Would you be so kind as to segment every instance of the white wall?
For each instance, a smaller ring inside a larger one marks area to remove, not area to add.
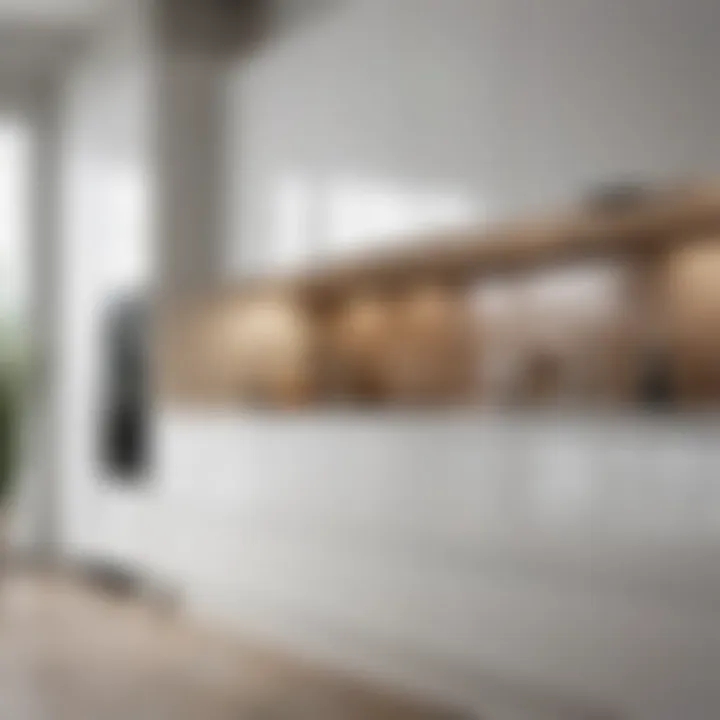
[[[479,219],[565,202],[593,183],[627,174],[663,178],[717,172],[720,161],[714,135],[720,112],[720,91],[713,80],[718,59],[714,31],[720,19],[720,6],[710,0],[630,0],[624,3],[587,0],[343,0],[331,3],[250,60],[239,62],[230,93],[230,126],[236,128],[230,192],[235,207],[228,251],[235,273],[274,262],[288,244],[320,246],[334,241],[328,224],[328,193],[352,183],[376,187],[383,196],[417,194],[455,200],[462,220],[468,205]],[[292,236],[279,213],[299,219],[301,239]],[[305,186],[288,211],[287,185]],[[383,209],[371,204],[370,211],[383,215]]]
[[[59,327],[60,357],[56,381],[61,396],[62,422],[59,432],[57,461],[62,485],[60,515],[62,547],[71,552],[95,551],[96,540],[105,524],[103,501],[119,502],[136,500],[113,485],[101,456],[101,414],[103,391],[102,341],[108,305],[122,293],[145,288],[151,257],[150,216],[152,184],[150,145],[151,92],[142,0],[109,5],[102,30],[68,75],[60,96],[61,186],[62,231],[60,257],[61,268],[56,309]]]

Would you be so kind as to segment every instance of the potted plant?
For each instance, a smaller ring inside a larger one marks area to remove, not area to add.
[[[0,517],[5,513],[13,488],[19,453],[20,432],[22,421],[22,392],[24,375],[26,370],[26,353],[21,333],[14,332],[14,327],[6,323],[0,329]]]

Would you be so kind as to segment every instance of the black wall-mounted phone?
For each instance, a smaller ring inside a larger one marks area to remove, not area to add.
[[[103,408],[102,447],[103,463],[113,478],[120,482],[134,483],[143,480],[148,464],[148,415],[149,411],[147,350],[148,346],[148,319],[147,304],[142,297],[127,297],[114,301],[107,310],[104,347],[106,378],[105,404]]]

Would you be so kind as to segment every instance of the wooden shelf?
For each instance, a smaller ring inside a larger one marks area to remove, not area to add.
[[[561,213],[449,233],[419,235],[406,244],[293,274],[253,278],[222,288],[178,311],[171,331],[164,336],[161,379],[175,378],[168,384],[170,397],[186,396],[209,402],[241,402],[256,394],[267,396],[271,386],[277,389],[276,403],[287,406],[327,401],[326,378],[339,368],[346,376],[355,373],[355,387],[366,387],[369,399],[392,398],[392,392],[377,386],[390,344],[397,353],[397,331],[408,316],[399,314],[397,298],[423,297],[423,289],[440,288],[433,301],[442,305],[426,343],[409,344],[402,363],[443,349],[442,358],[457,358],[457,377],[467,376],[468,353],[476,353],[483,343],[459,341],[457,332],[443,340],[442,329],[450,312],[462,315],[463,292],[490,277],[539,271],[573,263],[625,260],[639,279],[640,295],[628,294],[629,312],[668,312],[666,284],[662,278],[667,258],[692,242],[720,239],[720,185],[708,183],[654,192],[629,205],[606,209],[589,205]],[[357,300],[373,305],[372,312],[359,313],[363,323],[374,313],[377,329],[368,331],[365,348],[343,349],[335,344],[337,322],[357,322]],[[642,341],[623,328],[604,339],[606,354],[637,353]],[[277,335],[263,355],[259,336],[253,337],[249,325],[259,326],[262,316]],[[383,313],[393,315],[394,329],[380,328]],[[625,384],[632,382],[625,369]],[[441,349],[444,342],[457,344]]]
[[[565,212],[456,231],[420,234],[403,243],[392,242],[393,249],[377,251],[294,274],[253,278],[227,286],[222,291],[232,296],[280,291],[294,293],[301,297],[320,298],[345,295],[360,288],[433,281],[469,283],[490,275],[535,270],[583,260],[624,257],[651,252],[687,242],[699,235],[720,232],[720,184],[706,184],[655,192],[631,208],[605,211],[589,208],[577,208]]]

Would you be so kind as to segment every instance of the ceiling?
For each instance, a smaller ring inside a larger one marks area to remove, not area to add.
[[[40,74],[55,73],[76,51],[78,47],[88,36],[98,17],[106,6],[116,0],[0,0],[0,79],[14,78],[19,79]]]
[[[85,22],[92,17],[106,4],[106,0],[0,0],[0,23],[5,22],[34,22],[46,24],[63,24]]]

